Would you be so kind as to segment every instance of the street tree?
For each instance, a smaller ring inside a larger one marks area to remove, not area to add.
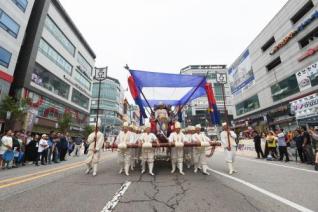
[[[69,113],[64,113],[63,115],[58,121],[59,130],[64,133],[68,132],[66,131],[69,130],[72,122],[72,115]]]

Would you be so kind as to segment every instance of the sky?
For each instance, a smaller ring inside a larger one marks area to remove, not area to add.
[[[189,65],[222,64],[231,65],[283,6],[288,0],[88,0],[59,0],[62,4],[87,41],[97,55],[96,62],[97,67],[108,66],[109,76],[119,79],[124,89],[127,88],[127,82],[128,72],[123,68],[127,63],[131,69],[154,71],[158,72],[179,73],[180,69]],[[127,97],[131,94],[126,93]]]

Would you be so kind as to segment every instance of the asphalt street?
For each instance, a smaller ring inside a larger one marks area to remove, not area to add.
[[[155,177],[146,174],[140,175],[140,170],[132,171],[130,176],[119,175],[116,154],[111,152],[104,152],[99,167],[98,176],[85,175],[84,156],[77,158],[70,158],[67,162],[54,165],[37,167],[29,166],[17,169],[0,171],[0,211],[8,212],[13,211],[27,211],[31,212],[44,211],[89,211],[96,212],[103,211],[245,211],[318,211],[318,172],[313,171],[312,167],[302,164],[279,162],[271,162],[250,158],[238,157],[236,165],[239,173],[228,176],[223,152],[216,152],[209,162],[211,176],[207,176],[200,173],[195,174],[192,169],[185,169],[186,176],[170,173],[170,166],[168,162],[158,162],[155,167]],[[106,206],[112,205],[112,209],[106,210]],[[116,195],[119,191],[121,195]]]

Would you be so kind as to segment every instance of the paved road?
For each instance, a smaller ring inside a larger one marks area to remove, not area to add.
[[[147,174],[142,175],[136,171],[128,177],[117,174],[118,170],[115,153],[106,152],[102,156],[103,160],[100,164],[98,176],[94,177],[84,174],[85,168],[83,164],[84,157],[72,159],[65,163],[52,166],[28,167],[5,171],[0,171],[0,211],[30,211],[34,212],[41,211],[101,211],[120,189],[124,183],[128,181],[125,188],[121,190],[123,194],[113,211],[242,211],[318,211],[318,172],[312,171],[312,167],[294,163],[274,162],[238,157],[237,162],[238,173],[231,177],[226,174],[226,168],[222,153],[216,153],[209,161],[209,165],[212,169],[211,175],[194,174],[192,170],[185,169],[186,175],[170,174],[170,165],[164,161],[157,164],[154,177]]]

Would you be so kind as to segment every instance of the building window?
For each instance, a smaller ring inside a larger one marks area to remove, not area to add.
[[[91,86],[90,80],[88,79],[86,78],[88,77],[83,76],[77,69],[74,73],[74,77],[77,82],[78,82],[84,87],[88,90],[90,90]]]
[[[0,65],[1,65],[7,68],[9,67],[10,62],[12,54],[13,53],[11,53],[5,49],[0,46]]]
[[[36,64],[32,74],[32,82],[48,90],[57,95],[66,99],[68,99],[68,98],[70,87],[69,85],[60,79],[50,72],[48,71],[38,64]]]
[[[311,10],[314,6],[313,2],[310,0],[290,19],[293,24],[297,23],[307,12]]]
[[[216,101],[223,101],[223,96],[222,85],[219,83],[214,83],[213,85],[214,89],[214,93]]]
[[[261,48],[263,52],[264,52],[275,43],[275,38],[273,37],[271,37]]]
[[[72,102],[83,108],[88,109],[89,105],[89,98],[84,95],[75,89],[73,87],[72,98]]]
[[[46,17],[45,26],[48,30],[61,44],[73,57],[75,53],[75,47],[71,42],[60,29],[49,16]]]
[[[318,38],[318,27],[316,27],[316,28],[306,35],[305,37],[298,41],[300,46],[302,47],[300,48],[303,48]]]
[[[21,11],[25,12],[26,9],[28,4],[28,0],[12,0],[17,6]]]
[[[20,27],[15,21],[2,10],[0,8],[0,27],[7,31],[9,34],[16,38],[18,38],[17,37]]]
[[[80,52],[79,52],[77,56],[77,60],[79,64],[79,66],[82,72],[83,71],[89,78],[92,74],[93,69],[92,67],[82,55]]]
[[[296,75],[292,75],[286,79],[281,81],[278,83],[272,86],[271,85],[271,90],[273,101],[277,101],[283,99],[300,91],[297,80]]]
[[[42,38],[40,41],[39,47],[39,51],[46,56],[53,62],[58,66],[65,72],[70,75],[71,75],[72,69],[72,65],[68,62],[53,48],[45,41]]]
[[[281,60],[280,57],[278,57],[275,59],[267,65],[266,66],[267,71],[270,71],[280,64],[281,64]]]
[[[259,99],[258,100],[258,95],[255,95],[244,101],[240,103],[235,106],[236,108],[236,112],[237,116],[241,115],[243,114],[254,110],[260,108]]]

